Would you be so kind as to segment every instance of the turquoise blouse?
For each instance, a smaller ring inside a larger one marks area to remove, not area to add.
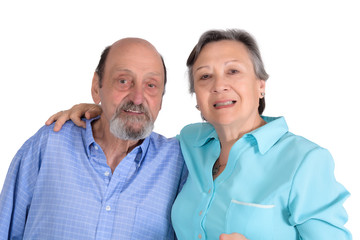
[[[245,135],[234,144],[230,152],[227,165],[224,171],[213,182],[212,173],[212,166],[220,154],[220,143],[216,132],[210,123],[200,123],[185,126],[178,137],[189,172],[188,179],[172,207],[172,223],[179,240],[201,239],[218,240],[221,233],[228,233],[237,232],[243,234],[250,240],[273,240],[309,239],[313,240],[332,239],[340,240],[352,238],[350,232],[343,227],[347,220],[347,214],[342,205],[349,194],[343,186],[337,182],[334,176],[334,162],[329,152],[304,138],[290,133],[283,117],[277,118],[263,117],[267,124]]]

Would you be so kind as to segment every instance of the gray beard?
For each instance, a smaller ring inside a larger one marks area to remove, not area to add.
[[[128,102],[123,104],[118,107],[110,122],[110,132],[116,137],[123,140],[140,140],[148,137],[151,133],[154,127],[154,122],[151,117],[151,116],[147,110],[143,105],[136,105],[131,102]],[[123,111],[128,109],[137,110],[141,110],[145,114],[142,116],[138,116],[134,115],[124,116]]]

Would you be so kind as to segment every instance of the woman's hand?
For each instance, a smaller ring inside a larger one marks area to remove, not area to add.
[[[81,117],[85,116],[86,119],[90,119],[99,115],[102,113],[102,109],[100,105],[92,104],[83,103],[75,105],[71,108],[71,109],[63,111],[61,111],[53,115],[47,120],[45,124],[49,125],[56,121],[54,128],[54,131],[60,131],[62,127],[67,120],[71,120],[78,126],[85,128],[86,126],[85,122],[81,120]]]
[[[237,233],[233,233],[229,234],[221,234],[219,238],[219,240],[249,240],[246,237],[241,234]]]

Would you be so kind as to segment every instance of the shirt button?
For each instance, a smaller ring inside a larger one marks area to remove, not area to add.
[[[109,176],[110,174],[107,170],[104,174],[105,176]]]
[[[106,209],[105,207],[106,211],[110,211],[111,209],[112,208],[108,205],[107,207],[106,205]]]
[[[98,150],[98,146],[96,145],[94,146],[95,150]]]
[[[208,191],[209,195],[211,193],[211,189],[209,189]]]
[[[201,233],[200,235],[199,233],[198,238],[201,239],[202,237]]]
[[[203,215],[202,214],[202,209],[199,213],[199,216]]]

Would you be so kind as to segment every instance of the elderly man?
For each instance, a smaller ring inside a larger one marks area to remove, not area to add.
[[[170,221],[170,212],[172,204],[186,177],[187,172],[177,140],[166,138],[151,131],[160,109],[166,81],[166,70],[161,56],[150,43],[142,39],[127,38],[118,41],[104,50],[92,81],[92,96],[95,103],[101,103],[103,111],[100,118],[86,120],[86,128],[77,127],[69,120],[60,132],[53,132],[53,126],[44,126],[21,147],[12,162],[0,198],[0,239],[163,239],[174,239],[174,234]]]

